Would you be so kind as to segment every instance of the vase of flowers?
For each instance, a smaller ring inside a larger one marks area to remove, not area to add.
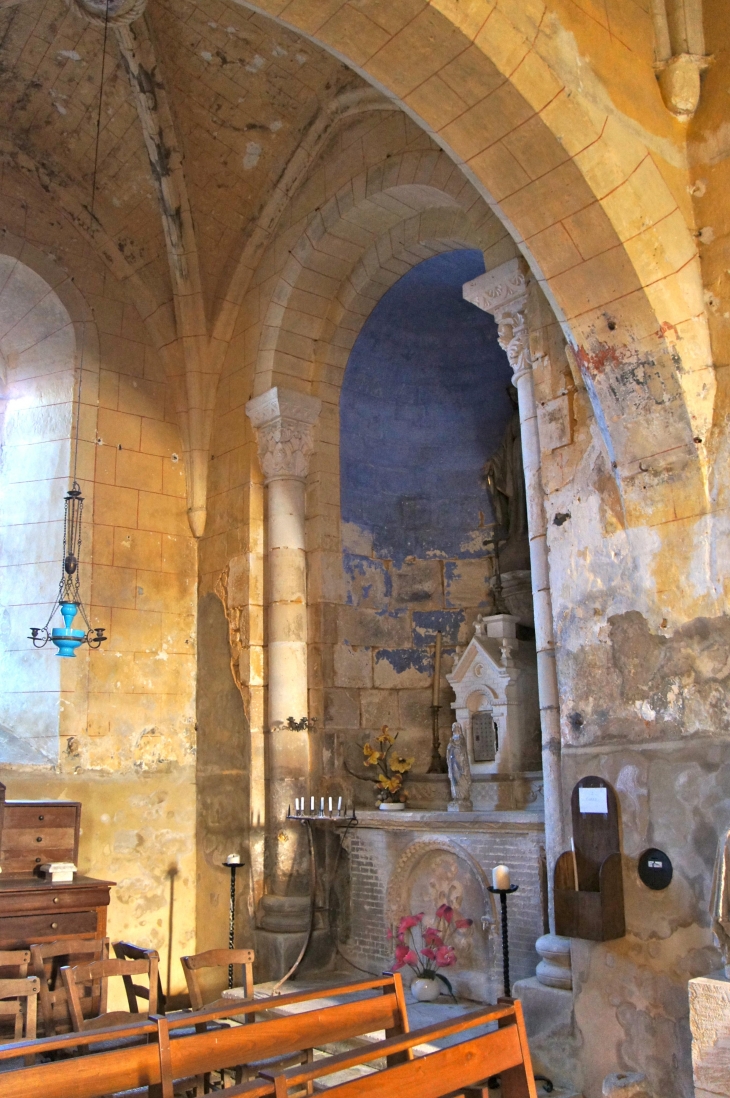
[[[403,787],[406,774],[411,770],[415,759],[403,757],[393,750],[399,733],[391,734],[386,724],[376,738],[376,747],[367,742],[363,747],[363,759],[365,767],[375,767],[378,775],[368,778],[376,784],[376,802],[379,808],[386,811],[402,810],[409,796]]]
[[[474,920],[456,917],[453,908],[443,903],[436,911],[434,926],[424,925],[424,913],[404,916],[400,921],[396,930],[390,929],[388,935],[390,940],[395,940],[395,958],[392,967],[397,970],[407,966],[411,968],[415,977],[411,985],[411,995],[417,1001],[434,1001],[440,995],[442,983],[455,1000],[451,983],[440,970],[454,965],[457,960],[454,942],[457,933],[471,926]]]

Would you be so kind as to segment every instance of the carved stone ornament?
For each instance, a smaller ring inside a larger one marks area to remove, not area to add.
[[[147,5],[147,0],[107,0],[83,0],[66,0],[69,9],[77,11],[91,24],[102,26],[107,22],[110,26],[129,25],[143,15]]]
[[[319,399],[297,392],[276,387],[248,402],[246,412],[256,431],[259,460],[266,482],[278,479],[306,479],[309,467],[309,461],[313,448],[313,426],[319,415],[322,403]]]
[[[531,368],[528,333],[525,315],[528,287],[526,266],[524,260],[516,258],[465,284],[463,288],[463,298],[494,316],[498,326],[498,341],[508,357],[516,382],[522,373]]]

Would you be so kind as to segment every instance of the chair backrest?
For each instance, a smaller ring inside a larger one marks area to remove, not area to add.
[[[28,974],[28,969],[31,959],[29,950],[11,950],[9,951],[0,951],[0,978],[7,979],[26,977]]]
[[[145,1019],[147,1015],[156,1013],[158,970],[157,954],[153,952],[143,960],[129,960],[109,959],[96,961],[89,964],[62,967],[61,974],[66,991],[73,1030],[80,1033],[92,1029],[106,1028],[135,1019]],[[104,1009],[97,1018],[84,1019],[81,1007],[79,988],[97,981],[102,983],[102,998],[105,1008],[108,978],[116,976],[124,977],[125,987],[129,999],[131,976],[146,975],[149,983],[149,1011],[140,1012],[128,1011],[108,1012]]]
[[[180,1079],[235,1065],[283,1058],[319,1044],[341,1042],[383,1029],[390,1033],[408,1033],[408,1023],[400,974],[394,974],[353,984],[250,1001],[229,1001],[225,1008],[194,1013],[182,1012],[112,1030],[106,1029],[30,1042],[24,1047],[0,1046],[0,1069],[7,1060],[29,1052],[46,1057],[50,1052],[92,1047],[96,1043],[129,1037],[154,1039],[162,1024],[170,1034],[202,1023],[251,1014],[264,1014],[255,1025],[238,1025],[195,1034],[184,1033],[169,1042],[169,1076]],[[163,1082],[160,1044],[142,1043],[71,1059],[63,1059],[0,1074],[2,1098],[91,1098]],[[269,1017],[271,1009],[309,1003],[313,1005],[297,1014]],[[321,1006],[323,994],[334,1005]],[[361,993],[368,997],[352,999]]]
[[[69,1032],[72,1028],[67,993],[60,975],[61,967],[106,959],[109,955],[109,938],[91,939],[69,938],[30,946],[31,974],[40,980],[40,1011],[46,1036]],[[100,979],[93,983],[81,988],[79,994],[82,1014],[85,1019],[106,1012],[105,987]]]
[[[159,955],[157,951],[137,946],[128,942],[118,942],[113,944],[115,956],[121,960],[145,960],[150,957],[154,957],[158,967],[157,990],[157,1011],[150,1010],[150,1013],[164,1014],[166,1007],[166,998],[163,991],[159,973]],[[150,995],[149,987],[133,983],[131,977],[124,977],[124,982],[130,1009],[134,1014],[139,1012],[137,999],[142,998],[149,1003]]]
[[[228,967],[229,965],[242,966],[242,985],[244,989],[244,999],[252,998],[254,993],[253,976],[254,951],[249,949],[212,949],[198,954],[180,957],[182,964],[193,1010],[202,1010],[205,1004],[202,990],[198,976],[199,972],[204,969]]]
[[[33,1040],[36,1036],[37,1014],[37,1004],[40,984],[38,979],[34,977],[17,978],[0,980],[0,1016],[11,1016],[14,1020],[14,1037],[16,1041],[23,1039]]]

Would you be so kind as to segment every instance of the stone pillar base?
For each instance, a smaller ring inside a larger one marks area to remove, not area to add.
[[[255,933],[255,982],[258,983],[281,979],[289,970],[295,962],[307,936],[306,932],[289,933],[269,931],[258,927]],[[324,928],[314,930],[309,947],[298,970],[297,977],[316,972],[320,973],[331,963],[334,945],[331,932]],[[296,979],[292,984],[289,990],[296,990]]]
[[[582,1091],[582,1081],[579,1060],[579,1037],[575,1031],[574,1023],[572,991],[546,986],[535,977],[515,981],[511,994],[522,1003],[534,1071],[549,1077],[557,1087]]]

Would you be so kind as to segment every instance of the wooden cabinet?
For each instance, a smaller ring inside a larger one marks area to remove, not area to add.
[[[38,873],[42,863],[61,861],[77,863],[81,807],[80,802],[48,801],[5,801],[5,786],[0,784],[0,950],[25,948],[29,945],[70,937],[96,938],[105,936],[107,910],[112,882],[77,876],[73,882],[58,884],[45,880]]]

